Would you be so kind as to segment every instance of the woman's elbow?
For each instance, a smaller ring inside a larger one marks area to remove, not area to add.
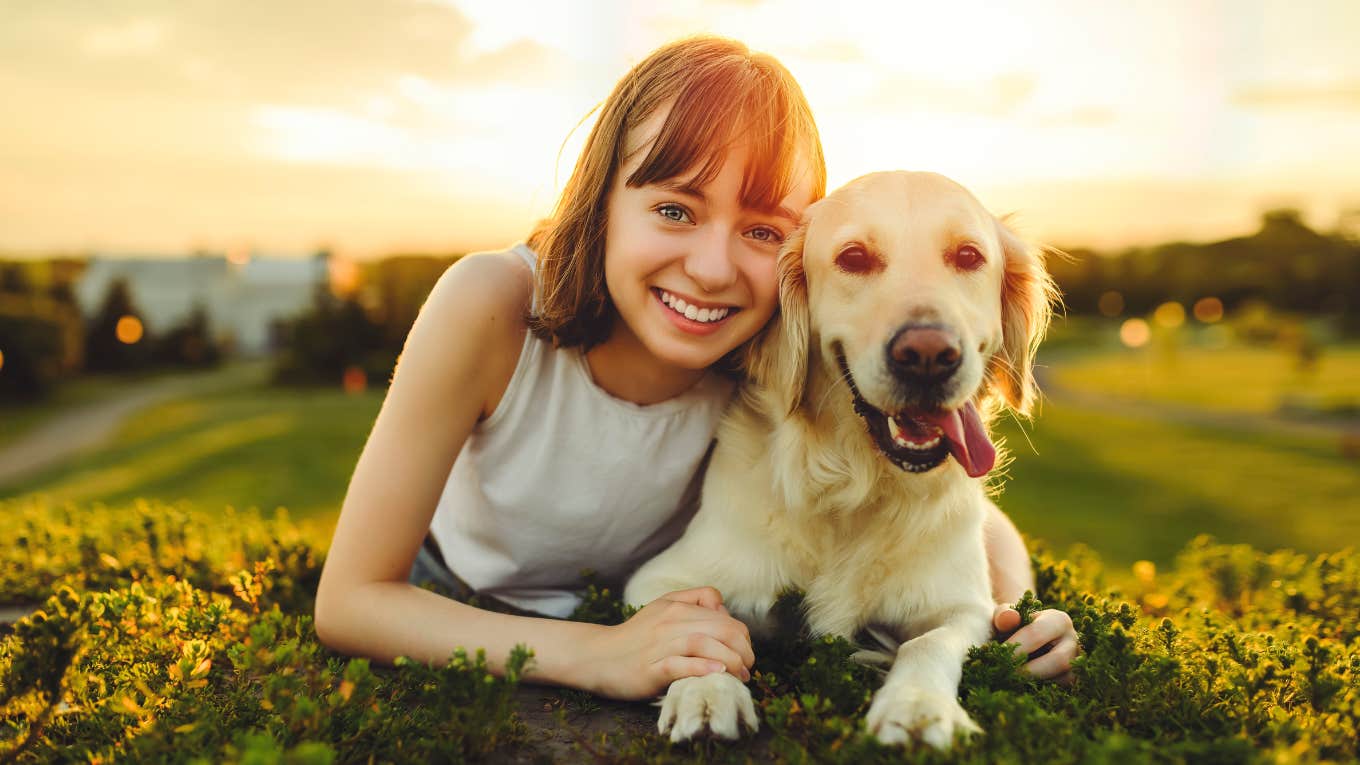
[[[324,576],[318,587],[313,610],[313,624],[318,640],[326,647],[339,652],[344,652],[341,644],[343,640],[343,604],[337,602],[338,594],[333,586],[327,588]]]

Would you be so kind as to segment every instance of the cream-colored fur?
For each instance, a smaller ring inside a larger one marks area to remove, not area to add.
[[[1035,344],[1046,326],[1053,289],[1036,250],[1021,243],[962,187],[940,176],[921,173],[879,173],[857,179],[811,207],[779,257],[781,312],[748,357],[749,382],[720,425],[698,512],[681,539],[634,574],[625,591],[626,601],[640,606],[670,591],[706,585],[718,588],[729,610],[759,635],[777,596],[790,587],[804,590],[808,624],[814,634],[850,637],[866,625],[884,625],[902,641],[886,680],[875,696],[866,720],[870,732],[888,744],[919,740],[945,749],[957,734],[978,731],[956,699],[966,651],[990,637],[993,608],[981,527],[989,498],[982,478],[970,478],[952,457],[925,473],[909,473],[886,459],[869,436],[835,357],[839,349],[866,402],[890,412],[905,406],[886,366],[885,345],[904,322],[924,318],[953,328],[965,352],[945,408],[973,400],[985,414],[1003,403],[1026,412],[1034,395],[1030,368]],[[676,741],[704,732],[735,738],[739,720],[756,727],[748,689],[732,675],[722,674],[672,683],[658,726]],[[837,267],[837,255],[852,245],[869,249],[882,267],[867,273]],[[964,273],[946,257],[965,241],[978,248],[986,263]]]

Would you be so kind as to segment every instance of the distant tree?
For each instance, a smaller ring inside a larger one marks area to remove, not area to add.
[[[9,263],[0,266],[0,292],[15,294],[32,294],[33,286],[23,265],[19,263]]]
[[[62,343],[62,329],[59,323],[31,315],[0,315],[0,353],[4,357],[0,362],[0,400],[32,400],[47,394],[61,373]]]
[[[285,344],[275,369],[275,380],[286,383],[340,383],[347,369],[355,367],[363,370],[369,379],[382,379],[388,375],[395,363],[396,353],[385,345],[383,326],[369,317],[361,303],[352,296],[344,299],[335,298],[326,285],[318,285],[310,311],[294,320],[284,333]]]
[[[178,366],[203,367],[216,365],[222,358],[222,351],[212,336],[208,313],[205,306],[198,303],[184,320],[161,335],[153,344],[153,357],[157,363]]]
[[[59,281],[51,284],[48,289],[48,295],[54,300],[65,305],[75,306],[77,304],[72,286],[69,282]]]
[[[118,322],[128,316],[142,322],[141,313],[134,304],[127,281],[123,278],[111,282],[100,308],[86,326],[85,359],[85,369],[92,372],[115,371],[128,371],[147,367],[151,360],[150,341],[143,324],[143,336],[133,343],[126,343],[118,337]]]

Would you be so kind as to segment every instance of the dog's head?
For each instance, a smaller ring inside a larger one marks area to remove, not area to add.
[[[1035,396],[1032,363],[1037,344],[1047,326],[1057,292],[1044,267],[1042,251],[1023,242],[960,185],[931,173],[889,172],[859,177],[808,209],[799,230],[787,242],[779,255],[781,313],[747,355],[747,373],[755,383],[780,394],[790,414],[809,407],[810,374],[843,378],[878,450],[898,467],[911,472],[928,472],[953,455],[970,475],[981,476],[992,469],[996,456],[979,411],[986,411],[989,399],[997,398],[1021,413],[1028,413]]]

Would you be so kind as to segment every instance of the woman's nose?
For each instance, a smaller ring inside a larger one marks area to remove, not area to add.
[[[728,287],[736,280],[737,270],[734,260],[733,243],[732,238],[724,234],[715,233],[696,242],[684,260],[684,271],[704,292],[715,293]]]

